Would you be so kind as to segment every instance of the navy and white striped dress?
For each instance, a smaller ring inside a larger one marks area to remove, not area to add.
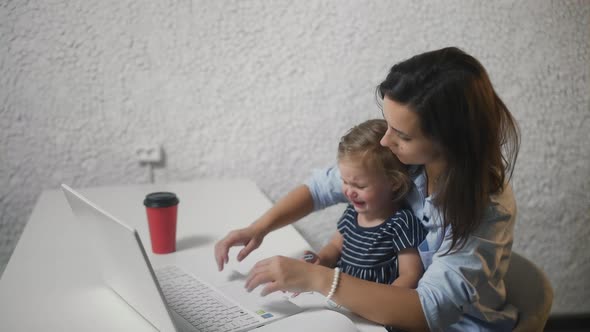
[[[417,248],[426,235],[422,225],[409,209],[401,209],[378,226],[367,228],[358,225],[358,215],[353,206],[349,204],[337,225],[338,231],[343,235],[343,244],[341,256],[337,265],[345,273],[358,278],[385,284],[390,284],[399,276],[397,253],[407,248]]]

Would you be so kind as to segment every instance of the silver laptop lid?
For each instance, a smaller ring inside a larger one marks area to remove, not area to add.
[[[95,258],[105,284],[115,292],[158,330],[163,331],[177,331],[174,324],[160,288],[156,280],[153,270],[140,239],[137,231],[112,216],[63,183],[61,187],[75,216],[80,222],[85,233],[81,235],[87,238],[95,257],[89,259]]]

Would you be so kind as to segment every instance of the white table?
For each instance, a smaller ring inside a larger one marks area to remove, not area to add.
[[[153,327],[116,295],[101,283],[98,272],[86,243],[91,234],[85,234],[72,213],[61,190],[50,190],[42,193],[38,201],[0,281],[0,329],[8,331],[154,331]],[[74,188],[106,211],[138,230],[151,262],[154,267],[170,264],[177,264],[212,283],[228,278],[235,263],[235,255],[230,257],[231,262],[222,272],[218,272],[213,257],[213,244],[231,229],[242,227],[252,222],[272,205],[251,180],[228,180],[201,180],[193,182],[159,185],[114,186],[84,189]],[[176,193],[180,200],[177,231],[177,252],[165,255],[152,254],[151,250],[143,200],[146,194],[155,191],[171,191]],[[293,256],[310,247],[294,228],[289,226],[274,232],[265,238],[261,247],[252,254],[244,264],[250,264],[260,258],[278,254]],[[354,320],[362,330],[374,330],[378,327],[359,320]],[[233,248],[231,253],[235,254],[238,250]]]

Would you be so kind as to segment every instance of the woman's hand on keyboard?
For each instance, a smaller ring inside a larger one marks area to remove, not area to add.
[[[265,285],[261,293],[263,296],[276,291],[302,292],[315,291],[329,290],[332,280],[332,270],[321,265],[311,264],[298,259],[279,256],[275,256],[260,261],[252,268],[244,286],[250,291],[263,284]]]
[[[319,256],[315,253],[311,251],[306,250],[304,253],[303,257],[300,258],[300,260],[313,264],[317,264],[318,265],[320,264],[320,260]],[[296,297],[301,293],[299,292],[294,292],[291,296],[292,298]]]

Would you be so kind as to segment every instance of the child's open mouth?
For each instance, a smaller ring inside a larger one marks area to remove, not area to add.
[[[351,200],[353,201],[351,201],[355,208],[360,208],[364,207],[365,203],[366,202]]]

